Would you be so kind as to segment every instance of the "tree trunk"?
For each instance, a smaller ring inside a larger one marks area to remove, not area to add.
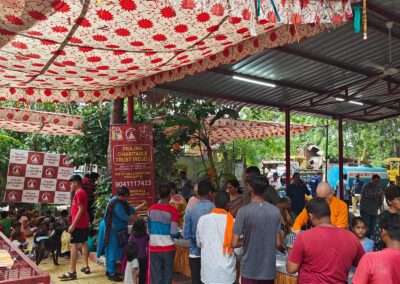
[[[122,99],[116,99],[118,100],[114,100],[111,109],[110,121],[110,125],[115,124],[122,124],[123,122],[123,114],[124,100]],[[111,142],[110,138],[111,136],[109,134],[109,141],[107,153],[107,175],[110,176],[111,174],[112,163],[111,154],[112,149],[111,148]]]

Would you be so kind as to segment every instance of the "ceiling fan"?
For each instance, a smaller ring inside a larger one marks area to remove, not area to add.
[[[385,23],[388,30],[389,40],[389,63],[386,65],[381,65],[373,63],[367,63],[367,66],[369,66],[378,70],[385,76],[392,76],[396,75],[400,73],[400,66],[394,66],[392,62],[392,29],[394,25],[394,21],[390,21]]]

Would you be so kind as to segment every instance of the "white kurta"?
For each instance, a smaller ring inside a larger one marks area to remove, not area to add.
[[[236,259],[234,254],[223,254],[223,245],[226,223],[227,215],[211,213],[200,217],[197,228],[197,244],[201,249],[201,281],[206,284],[230,284],[235,282],[236,278]]]

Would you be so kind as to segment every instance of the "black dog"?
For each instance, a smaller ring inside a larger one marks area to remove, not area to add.
[[[53,235],[47,239],[44,239],[37,242],[35,242],[37,246],[36,249],[36,264],[39,265],[40,263],[44,258],[45,252],[47,251],[51,253],[52,255],[54,265],[59,265],[58,260],[58,258],[61,253],[61,240],[57,235]]]

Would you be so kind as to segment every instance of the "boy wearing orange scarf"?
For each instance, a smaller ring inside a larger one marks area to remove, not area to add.
[[[201,282],[206,284],[213,283],[234,283],[236,279],[236,271],[235,267],[236,263],[236,259],[231,244],[233,232],[234,220],[233,216],[226,210],[231,196],[226,192],[217,192],[215,199],[216,208],[212,209],[211,213],[203,216],[199,220],[197,227],[196,241],[199,248],[201,248]]]

